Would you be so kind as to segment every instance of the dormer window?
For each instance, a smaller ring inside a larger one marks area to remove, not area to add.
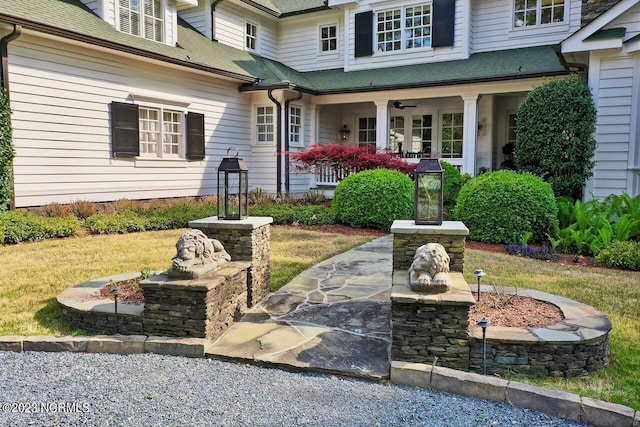
[[[162,0],[119,0],[119,30],[133,35],[160,42],[163,42],[163,25]]]
[[[422,5],[412,6],[383,11],[378,12],[376,20],[377,46],[377,52],[386,52],[399,51],[418,48],[430,47],[431,43],[431,4],[424,4]]]
[[[247,50],[251,50],[255,51],[257,47],[257,25],[251,22],[246,22],[245,42],[245,46]]]
[[[524,27],[547,24],[564,22],[565,18],[565,0],[515,0],[514,7],[514,27]]]

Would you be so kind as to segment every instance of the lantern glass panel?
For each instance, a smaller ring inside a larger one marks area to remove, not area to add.
[[[437,159],[422,159],[415,171],[415,223],[426,225],[441,225],[443,218],[443,169]]]

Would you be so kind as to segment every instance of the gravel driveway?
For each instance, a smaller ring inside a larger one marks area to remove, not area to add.
[[[0,426],[96,425],[141,426],[435,426],[579,426],[583,424],[555,419],[540,413],[506,405],[422,389],[382,384],[315,374],[286,372],[281,370],[210,360],[148,354],[122,355],[71,353],[0,352],[0,401],[2,405]]]

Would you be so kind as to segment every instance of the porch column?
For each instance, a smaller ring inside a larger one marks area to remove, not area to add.
[[[389,117],[388,100],[376,100],[375,103],[377,112],[376,119],[376,147],[378,150],[385,149],[389,147]]]
[[[466,94],[461,96],[464,102],[464,118],[463,141],[462,153],[463,157],[462,173],[468,173],[474,177],[476,172],[477,140],[478,112],[477,104],[479,95],[477,94]]]

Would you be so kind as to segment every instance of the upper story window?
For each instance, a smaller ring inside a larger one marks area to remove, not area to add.
[[[376,46],[378,52],[388,52],[425,47],[431,46],[431,4],[421,4],[423,5],[411,6],[378,12],[376,16],[376,38],[377,42]]]
[[[250,22],[246,22],[245,37],[246,41],[245,42],[245,47],[249,50],[256,50],[257,44],[257,25]]]
[[[337,36],[337,25],[326,25],[320,27],[320,50],[322,53],[333,52],[337,51],[337,45],[338,41]]]
[[[299,146],[303,145],[302,142],[302,108],[299,106],[291,105],[289,109],[289,141],[292,146]]]
[[[123,32],[142,37],[151,40],[162,42],[163,38],[163,23],[162,0],[119,0],[119,30]]]
[[[514,7],[514,27],[523,27],[564,22],[565,8],[565,0],[515,0]]]
[[[273,106],[258,106],[256,112],[256,128],[257,144],[267,144],[275,142],[274,133],[274,110]]]

